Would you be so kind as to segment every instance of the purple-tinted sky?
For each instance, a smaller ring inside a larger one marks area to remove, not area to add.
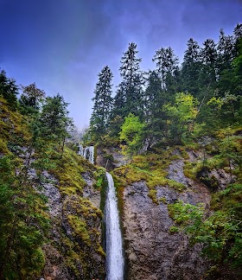
[[[187,40],[192,37],[201,44],[206,38],[212,38],[217,41],[220,28],[224,29],[225,33],[231,34],[236,24],[242,21],[242,1],[236,0],[87,0],[0,0],[0,68],[4,69],[9,77],[15,78],[17,84],[27,85],[34,82],[49,95],[60,93],[69,104],[70,115],[74,118],[77,127],[82,128],[88,125],[91,112],[93,92],[97,81],[97,75],[105,65],[109,65],[114,75],[114,90],[120,80],[119,75],[120,59],[123,53],[127,48],[129,42],[133,41],[138,44],[139,55],[142,59],[141,68],[144,70],[153,69],[152,57],[158,48],[171,46],[177,55],[182,59]]]

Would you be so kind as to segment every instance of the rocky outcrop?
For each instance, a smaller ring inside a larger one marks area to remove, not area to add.
[[[100,192],[96,191],[93,186],[95,182],[90,173],[83,173],[83,178],[86,182],[82,196],[78,195],[63,195],[58,188],[58,180],[46,171],[42,173],[41,187],[37,190],[47,197],[48,201],[47,204],[51,222],[50,241],[44,247],[46,261],[41,280],[67,280],[83,279],[104,278],[105,272],[105,264],[104,255],[101,246],[101,230],[102,214],[99,208],[100,202]],[[33,170],[30,176],[34,176]]]
[[[207,268],[207,263],[200,255],[202,249],[200,245],[190,246],[187,236],[179,233],[171,234],[169,229],[173,225],[173,221],[169,216],[167,204],[173,203],[179,199],[191,204],[204,203],[208,209],[210,200],[210,194],[205,186],[185,177],[183,171],[183,160],[174,160],[168,168],[168,177],[188,186],[184,192],[179,192],[167,186],[156,186],[158,205],[154,204],[148,195],[149,189],[144,181],[136,182],[124,188],[123,195],[123,220],[125,249],[127,260],[127,268],[128,266],[127,278],[131,280],[139,279],[152,280],[173,280],[177,279],[186,280],[201,279]]]
[[[236,181],[236,176],[225,171],[224,169],[220,168],[215,168],[211,169],[205,166],[203,166],[201,170],[197,173],[197,178],[207,186],[212,192],[220,190],[224,190],[228,185]],[[211,156],[207,154],[205,154],[205,149],[202,153],[202,151],[198,151],[189,150],[187,153],[189,157],[189,161],[191,162],[195,162],[199,160],[202,161],[206,158],[211,158]],[[232,169],[234,169],[234,166],[231,166]]]
[[[108,147],[104,148],[100,147],[98,147],[96,151],[96,164],[105,168],[109,171],[115,168],[117,168],[123,165],[127,164],[128,160],[121,154],[121,150],[120,148]]]
[[[95,181],[92,177],[91,174],[86,172],[87,173],[83,173],[82,176],[86,183],[86,185],[83,190],[83,196],[84,198],[88,198],[95,207],[99,208],[100,206],[101,201],[100,192],[98,191],[93,187],[95,183]]]

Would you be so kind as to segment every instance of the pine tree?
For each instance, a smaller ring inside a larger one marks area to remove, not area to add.
[[[169,48],[162,48],[156,51],[155,55],[152,60],[156,63],[157,70],[155,70],[159,73],[161,81],[162,89],[167,89],[167,80],[168,76],[173,76],[176,70],[177,72],[178,68],[178,59],[175,55],[173,49],[172,51],[171,47],[167,47]]]
[[[94,138],[99,137],[107,132],[107,128],[108,122],[109,119],[112,106],[112,99],[111,95],[112,89],[111,81],[113,76],[109,67],[105,66],[99,74],[99,79],[97,84],[96,85],[95,93],[95,97],[93,98],[94,104],[93,110],[90,122],[90,129],[91,133]]]
[[[22,87],[23,91],[23,93],[20,98],[20,105],[22,105],[22,112],[28,114],[34,113],[40,109],[40,103],[44,100],[45,94],[45,92],[44,91],[37,88],[35,83],[29,85],[28,86]]]
[[[65,102],[63,97],[58,94],[53,97],[47,97],[43,106],[42,111],[40,115],[38,128],[40,137],[47,140],[51,142],[58,143],[61,145],[62,154],[63,154],[65,142],[68,135],[68,130],[72,124],[72,120],[68,117],[68,113],[69,113],[67,109],[68,103]]]
[[[215,42],[211,39],[207,39],[203,44],[204,47],[202,48],[201,53],[202,60],[203,64],[203,74],[202,83],[204,84],[208,84],[212,85],[216,82],[217,78],[218,71],[217,66],[217,56],[218,56]]]
[[[146,111],[145,118],[146,122],[145,133],[145,137],[148,144],[151,145],[158,139],[160,139],[164,136],[165,132],[165,123],[166,118],[163,111],[162,112],[162,107],[167,100],[167,95],[166,91],[162,90],[161,85],[161,81],[159,77],[157,72],[151,71],[147,79],[147,87],[145,91],[145,113]]]
[[[125,101],[125,106],[124,111],[126,117],[129,113],[133,113],[142,117],[143,113],[143,92],[142,88],[143,82],[143,76],[140,70],[140,65],[141,59],[137,57],[137,45],[134,43],[130,43],[127,51],[126,51],[121,59],[121,63],[120,72],[123,79],[120,89],[124,91]]]
[[[235,28],[234,29],[234,35],[236,43],[242,38],[242,24],[237,24]]]
[[[119,135],[121,128],[122,125],[124,121],[124,119],[127,114],[126,105],[125,107],[126,101],[126,95],[125,97],[126,91],[126,86],[125,82],[121,82],[118,87],[117,92],[113,100],[113,106],[110,115],[109,122],[108,120],[109,126],[109,133],[111,137],[114,137]]]
[[[219,41],[217,46],[218,54],[218,72],[220,73],[225,69],[230,69],[231,67],[231,63],[235,56],[235,44],[233,36],[226,36],[223,30],[221,28],[220,32]]]
[[[17,100],[18,88],[16,85],[14,80],[12,79],[7,78],[6,73],[6,72],[2,70],[0,73],[0,96],[2,96],[7,100],[9,104],[12,108],[16,109],[17,105]]]
[[[187,43],[187,50],[185,51],[184,58],[182,65],[181,75],[182,77],[182,83],[183,91],[189,92],[195,96],[197,96],[199,88],[198,84],[199,76],[201,69],[201,65],[200,48],[197,42],[190,38]]]

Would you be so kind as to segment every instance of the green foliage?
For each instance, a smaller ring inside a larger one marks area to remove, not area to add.
[[[61,96],[47,98],[40,110],[33,104],[33,113],[22,110],[28,108],[22,104],[19,111],[12,109],[4,98],[0,97],[0,144],[0,228],[0,249],[1,253],[0,260],[0,279],[36,279],[40,277],[45,264],[45,252],[49,245],[62,254],[66,266],[78,279],[84,275],[87,279],[92,279],[94,273],[92,267],[96,265],[92,253],[99,254],[101,259],[105,255],[100,243],[100,234],[98,226],[102,217],[102,212],[91,203],[89,199],[82,198],[83,190],[86,184],[82,176],[85,171],[92,174],[96,171],[98,185],[103,175],[97,169],[79,156],[74,151],[64,147],[65,139],[68,135],[67,130],[70,122],[67,113],[67,105]],[[58,187],[63,197],[63,215],[68,211],[71,215],[66,214],[66,221],[72,230],[72,238],[68,237],[60,230],[58,244],[62,244],[61,247],[51,240],[51,245],[47,244],[50,230],[49,217],[46,205],[48,199],[42,194],[37,193],[42,188],[37,184],[47,179],[43,175],[42,171],[49,171],[58,181]],[[38,177],[32,178],[33,168]],[[103,273],[104,267],[99,267],[98,272]],[[81,265],[82,269],[82,276],[77,266]],[[24,117],[20,112],[25,113]]]
[[[16,85],[14,80],[12,79],[7,78],[6,73],[6,72],[2,70],[0,73],[0,96],[3,96],[7,101],[9,105],[12,109],[16,109],[18,104],[17,105],[17,100],[18,88]]]
[[[164,151],[159,151],[159,153],[150,153],[143,155],[134,156],[129,164],[115,169],[114,174],[118,179],[120,186],[124,186],[140,181],[145,181],[149,189],[149,193],[148,194],[154,203],[158,203],[159,202],[156,195],[157,193],[156,186],[168,186],[180,192],[184,191],[186,189],[185,185],[184,185],[173,180],[168,179],[167,176],[168,175],[166,170],[173,159],[176,159],[176,157],[171,155],[172,153],[172,149]],[[160,201],[165,203],[165,199],[160,199]]]
[[[164,109],[167,113],[167,114],[170,118],[169,124],[171,136],[179,143],[181,140],[182,135],[187,135],[191,133],[193,129],[193,123],[195,120],[198,112],[197,105],[198,103],[196,99],[192,95],[183,93],[178,93],[176,95],[174,104],[168,104],[164,105]]]
[[[142,133],[143,135],[144,124],[140,122],[139,117],[134,115],[135,114],[130,113],[125,119],[124,123],[121,128],[120,139],[121,141],[125,141],[126,145],[122,147],[124,154],[128,155],[132,155],[136,153],[140,149],[142,142]]]
[[[141,59],[136,57],[138,53],[136,44],[132,42],[129,44],[128,49],[123,55],[121,59],[120,75],[123,79],[119,86],[119,90],[118,90],[117,94],[120,98],[116,98],[114,110],[116,109],[118,99],[120,100],[123,96],[124,106],[121,112],[124,114],[120,117],[126,117],[130,113],[135,114],[142,118],[143,114],[143,102],[142,98],[143,88],[142,89],[143,81],[143,73],[139,70],[140,66]]]
[[[0,260],[0,279],[32,279],[38,276],[42,270],[45,262],[44,255],[41,248],[45,240],[46,232],[48,228],[48,217],[44,211],[45,209],[45,202],[41,196],[37,193],[36,193],[31,184],[26,177],[25,169],[20,170],[22,167],[13,157],[5,156],[0,159],[0,170],[1,174],[0,183],[0,226],[1,230],[0,235],[0,249],[1,253]],[[19,168],[19,172],[17,175],[15,169],[17,167]]]
[[[44,100],[45,94],[45,92],[44,91],[37,88],[35,84],[36,83],[33,83],[28,86],[22,87],[23,89],[23,93],[20,98],[20,106],[21,104],[20,110],[21,110],[23,114],[32,114],[37,113],[40,107],[40,103]]]
[[[178,68],[178,59],[174,54],[173,49],[172,51],[171,47],[167,47],[169,48],[162,48],[156,51],[153,61],[156,63],[157,71],[159,74],[161,78],[161,84],[163,89],[167,89],[167,81],[168,77],[174,75],[175,72]]]
[[[43,106],[40,116],[40,127],[41,137],[48,139],[58,140],[64,138],[68,135],[67,130],[70,125],[71,125],[71,121],[68,117],[67,105],[69,105],[64,101],[63,97],[58,94],[56,96],[52,97],[47,97]]]
[[[94,141],[100,138],[100,136],[104,135],[106,133],[107,129],[108,122],[110,115],[111,108],[112,106],[111,87],[112,74],[110,69],[107,65],[106,67],[104,67],[99,75],[99,80],[97,84],[96,85],[95,93],[95,97],[93,98],[94,104],[93,110],[90,122],[90,132],[91,136]]]
[[[204,247],[203,251],[206,256],[218,263],[224,262],[235,268],[241,267],[242,262],[241,245],[242,236],[241,233],[242,228],[241,224],[242,190],[242,185],[235,184],[230,186],[223,191],[214,194],[212,202],[212,206],[215,211],[208,218],[203,205],[194,205],[186,204],[180,201],[174,204],[168,205],[169,213],[176,223],[176,224],[180,226],[180,230],[184,230],[190,237],[190,241],[193,243],[202,243]]]
[[[106,171],[105,169],[100,167],[95,173],[94,171],[94,174],[96,181],[95,187],[100,190],[103,186],[105,181],[106,181]]]

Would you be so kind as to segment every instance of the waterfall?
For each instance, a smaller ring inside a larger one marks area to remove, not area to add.
[[[89,149],[89,158],[88,158],[90,162],[90,163],[94,164],[94,146],[90,146],[88,147]]]
[[[108,182],[108,186],[106,202],[105,211],[106,233],[106,265],[107,275],[106,280],[123,280],[124,260],[122,248],[122,240],[120,226],[118,207],[117,200],[115,192],[114,184],[112,176],[106,171],[106,175]]]
[[[79,148],[79,152],[77,153],[83,157],[84,155],[84,149],[82,145],[80,143]]]
[[[83,158],[88,159],[90,163],[94,164],[94,146],[89,146],[84,148],[82,145],[79,145],[79,153]]]
[[[106,171],[106,177],[108,182],[108,186],[105,207],[105,212],[106,234],[106,265],[107,275],[106,280],[123,280],[124,268],[124,260],[122,246],[122,238],[121,233],[119,216],[117,200],[112,176]],[[88,159],[90,163],[94,164],[94,146],[89,146],[84,148],[82,145],[79,145],[79,153],[83,158]]]

